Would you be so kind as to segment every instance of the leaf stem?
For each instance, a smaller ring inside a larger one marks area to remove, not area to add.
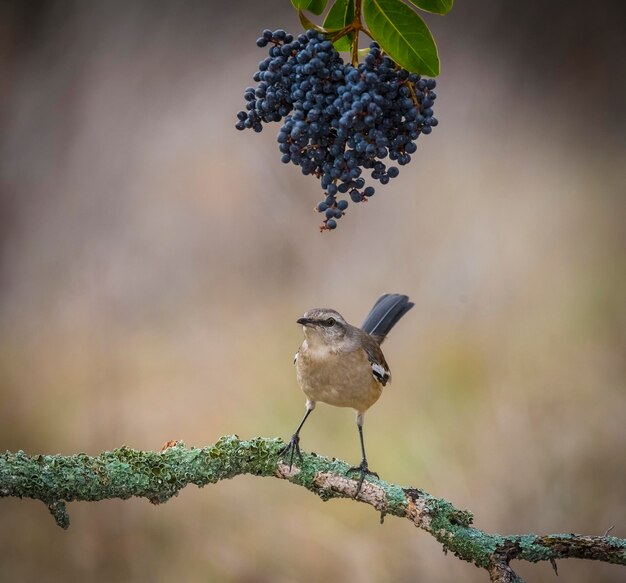
[[[351,49],[352,59],[352,65],[357,68],[358,64],[358,52],[359,34],[361,30],[363,30],[361,19],[362,6],[362,0],[355,0],[355,13],[354,18],[352,23],[352,27],[354,30],[354,35],[352,41]]]

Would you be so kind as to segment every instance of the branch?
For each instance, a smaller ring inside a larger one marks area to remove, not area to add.
[[[58,524],[65,529],[70,525],[65,502],[78,501],[93,501],[116,498],[144,497],[154,504],[164,503],[190,483],[200,487],[243,474],[281,478],[306,488],[324,500],[335,498],[354,498],[357,482],[346,475],[349,466],[345,462],[306,453],[300,466],[291,468],[280,461],[279,454],[284,445],[281,439],[260,438],[241,440],[236,436],[224,436],[213,445],[202,448],[188,448],[181,442],[170,442],[162,452],[139,451],[124,447],[92,457],[82,453],[74,455],[28,455],[23,452],[0,454],[0,497],[22,497],[40,500],[46,504]],[[534,535],[530,534],[505,536],[487,533],[471,526],[474,517],[469,511],[456,509],[452,504],[418,489],[402,487],[372,478],[363,484],[358,500],[370,505],[381,513],[381,522],[386,514],[405,518],[437,539],[447,551],[488,571],[492,582],[519,583],[523,581],[510,568],[510,561],[515,559],[533,562],[549,561],[556,567],[555,559],[580,558],[626,565],[626,540],[610,536],[586,536],[575,534]]]

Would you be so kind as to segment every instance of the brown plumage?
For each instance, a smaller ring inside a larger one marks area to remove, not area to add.
[[[360,466],[353,468],[361,473],[357,488],[358,496],[365,474],[374,474],[368,468],[363,441],[362,429],[365,412],[378,400],[384,387],[392,378],[380,345],[393,326],[413,305],[406,296],[395,294],[386,294],[377,301],[364,323],[362,329],[348,324],[337,311],[330,309],[314,309],[307,312],[297,321],[302,325],[305,338],[295,357],[297,380],[307,399],[305,417],[282,453],[290,452],[290,466],[293,462],[294,453],[301,457],[299,446],[299,431],[318,401],[340,407],[352,407],[357,413],[357,424],[361,440],[362,460]]]

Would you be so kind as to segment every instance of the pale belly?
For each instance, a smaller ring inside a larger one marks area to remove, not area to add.
[[[338,355],[326,352],[321,354],[310,350],[299,353],[296,367],[299,385],[310,401],[321,402],[340,407],[351,407],[358,411],[364,412],[376,402],[382,393],[382,385],[373,377],[370,364],[365,353],[360,351],[347,354]]]

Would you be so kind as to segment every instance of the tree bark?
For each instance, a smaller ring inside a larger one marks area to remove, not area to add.
[[[23,452],[0,454],[0,497],[16,497],[37,499],[45,503],[59,526],[66,528],[70,525],[66,502],[93,501],[116,498],[144,497],[154,504],[164,503],[188,484],[203,486],[243,474],[280,478],[304,487],[325,500],[333,498],[354,498],[357,482],[347,475],[348,466],[345,462],[305,453],[300,464],[290,467],[279,458],[284,443],[281,439],[261,438],[241,440],[236,436],[224,436],[213,445],[201,448],[188,448],[181,442],[170,442],[159,452],[134,450],[124,446],[111,452],[104,452],[94,457],[81,453],[73,455],[28,455]],[[626,540],[611,536],[588,536],[571,533],[546,535],[524,534],[506,536],[488,533],[472,527],[473,516],[470,511],[457,509],[449,502],[414,488],[405,488],[369,477],[362,487],[357,500],[370,505],[381,513],[381,522],[386,514],[406,518],[436,538],[445,550],[488,571],[491,581],[501,583],[519,583],[523,580],[510,568],[510,561],[514,559],[533,562],[550,561],[555,569],[557,559],[578,558],[626,565]]]

